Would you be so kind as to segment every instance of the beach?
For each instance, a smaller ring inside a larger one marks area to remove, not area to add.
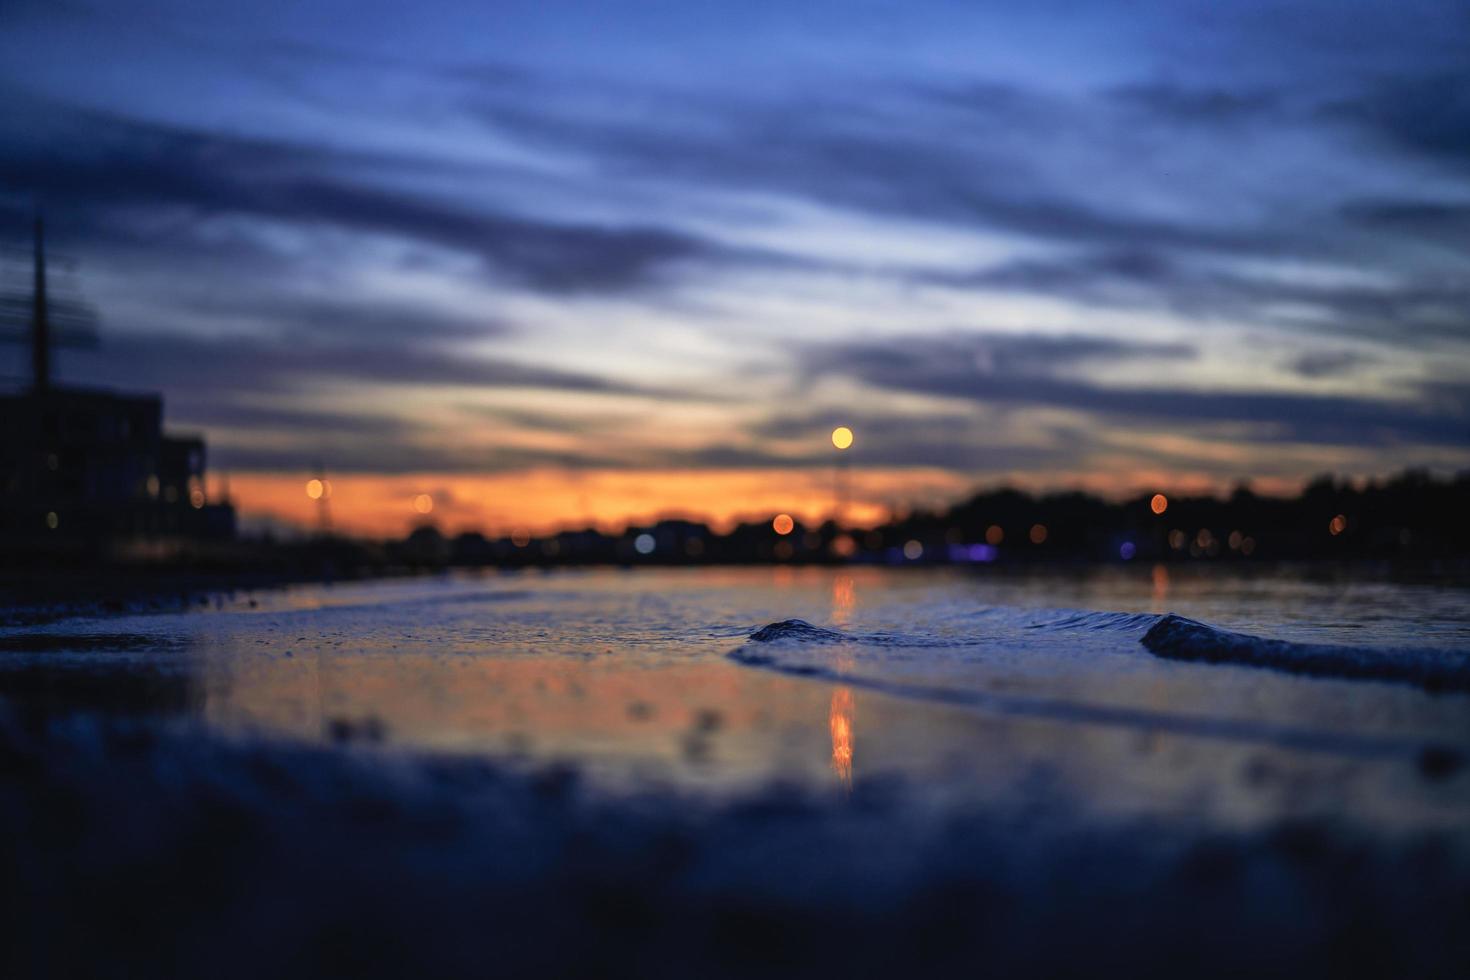
[[[11,975],[143,975],[166,961],[178,975],[336,972],[447,975],[479,970],[636,976],[939,972],[982,964],[1001,972],[1193,974],[1374,972],[1459,976],[1470,952],[1462,926],[1470,887],[1470,699],[1460,681],[1470,624],[1459,585],[1286,569],[1237,575],[1143,568],[984,576],[903,569],[758,569],[443,576],[238,593],[194,610],[71,617],[5,629],[0,660],[3,845]]]

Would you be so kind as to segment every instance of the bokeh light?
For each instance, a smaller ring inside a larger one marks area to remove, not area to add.
[[[322,480],[313,478],[306,483],[306,495],[313,500],[317,500],[323,497],[325,490],[324,484]]]
[[[772,522],[772,527],[776,534],[784,536],[791,533],[794,528],[794,521],[792,517],[783,513],[776,516]]]
[[[846,450],[853,444],[854,438],[853,432],[849,427],[843,426],[839,426],[832,431],[831,438],[833,446],[839,450]]]
[[[1153,496],[1150,502],[1150,507],[1153,513],[1157,515],[1164,514],[1168,506],[1168,499],[1164,494],[1158,493]]]
[[[1005,534],[1002,528],[997,525],[990,525],[985,532],[985,537],[986,543],[992,546],[998,546],[1003,542]]]
[[[1329,532],[1333,537],[1342,534],[1347,528],[1347,518],[1342,514],[1338,514],[1333,517],[1329,523]]]
[[[634,547],[637,552],[642,555],[648,555],[654,552],[656,545],[655,539],[652,534],[642,533],[635,538]]]
[[[916,560],[923,556],[924,550],[922,543],[917,540],[911,539],[904,544],[903,549],[904,557],[909,560]]]
[[[413,506],[416,511],[421,514],[427,514],[433,511],[434,505],[434,501],[430,495],[421,493],[415,496],[413,500]]]
[[[1030,541],[1034,544],[1038,545],[1042,544],[1046,541],[1048,534],[1048,530],[1044,524],[1037,523],[1030,528],[1029,535]]]

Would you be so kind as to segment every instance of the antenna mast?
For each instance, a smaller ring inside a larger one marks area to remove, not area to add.
[[[33,390],[42,394],[50,388],[50,325],[47,305],[45,260],[43,238],[43,222],[38,213],[34,223],[34,279],[32,321],[32,352]]]

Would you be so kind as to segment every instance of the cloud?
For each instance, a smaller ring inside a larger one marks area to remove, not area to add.
[[[1062,243],[1105,245],[1144,245],[1232,253],[1282,250],[1288,232],[1212,221],[1204,212],[1190,220],[1157,216],[1121,200],[1105,206],[1057,186],[1055,154],[1082,154],[1076,165],[1106,180],[1073,137],[1097,108],[1087,103],[1047,97],[1018,86],[995,82],[954,86],[921,83],[861,88],[847,93],[815,92],[774,105],[736,94],[703,97],[700,103],[629,93],[634,109],[604,110],[600,101],[580,102],[564,95],[541,104],[517,90],[514,100],[487,89],[466,96],[467,110],[496,132],[548,150],[580,152],[607,172],[698,189],[775,193],[869,213],[973,228],[984,227]]]
[[[970,272],[912,273],[914,280],[962,289],[972,288],[1030,293],[1080,303],[1117,308],[1160,307],[1190,317],[1210,319],[1229,318],[1335,335],[1350,333],[1380,337],[1400,336],[1415,339],[1470,336],[1470,287],[1461,280],[1430,272],[1367,284],[1343,277],[1338,282],[1250,274],[1231,268],[1147,249],[1087,249],[1008,261]]]
[[[1417,71],[1407,65],[1405,72],[1376,80],[1353,95],[1329,103],[1322,111],[1327,118],[1346,121],[1386,144],[1462,172],[1470,170],[1470,70],[1438,71]]]
[[[100,357],[74,353],[67,364],[70,376],[82,383],[107,383],[125,379],[130,388],[162,389],[186,398],[192,393],[291,393],[324,381],[362,383],[368,391],[379,385],[452,386],[531,389],[666,398],[678,394],[668,390],[628,383],[596,375],[465,353],[428,344],[402,343],[379,345],[345,342],[330,343],[227,337],[131,334],[110,340]]]
[[[14,127],[0,148],[0,181],[39,196],[50,207],[64,212],[72,231],[94,239],[145,243],[156,234],[161,220],[181,210],[192,217],[191,232],[204,217],[241,216],[306,228],[325,227],[395,237],[480,257],[490,269],[532,289],[550,293],[615,292],[654,284],[673,263],[718,257],[720,248],[690,234],[654,226],[605,224],[535,218],[482,206],[469,200],[403,189],[402,174],[407,170],[422,181],[449,165],[430,160],[231,135],[140,121],[89,110],[49,107],[22,101]]]
[[[1341,206],[1340,213],[1345,220],[1379,234],[1387,233],[1433,242],[1461,252],[1470,252],[1470,200],[1433,200],[1412,198],[1386,199],[1351,200]]]
[[[1279,93],[1264,90],[1242,91],[1221,87],[1191,87],[1159,82],[1126,84],[1106,91],[1108,98],[1156,123],[1216,126],[1256,120],[1268,116],[1282,105]]]
[[[1355,372],[1361,368],[1377,363],[1377,359],[1356,351],[1339,350],[1335,351],[1315,351],[1301,355],[1294,360],[1291,365],[1292,370],[1303,377],[1312,378],[1334,377]]]
[[[1091,416],[1095,420],[1122,421],[1159,430],[1187,431],[1196,427],[1245,426],[1257,441],[1346,446],[1433,445],[1463,447],[1470,443],[1470,419],[1461,404],[1458,411],[1444,412],[1445,404],[1429,405],[1423,398],[1396,400],[1291,393],[1180,388],[1166,383],[1143,387],[1108,387],[1065,372],[1087,360],[1155,359],[1185,356],[1179,351],[1153,345],[1093,339],[947,335],[859,341],[808,347],[803,360],[809,373],[845,375],[877,389],[961,400],[1001,409],[1060,409]],[[1456,391],[1439,399],[1453,406]]]

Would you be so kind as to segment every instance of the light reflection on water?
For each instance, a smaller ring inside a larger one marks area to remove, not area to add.
[[[900,777],[934,794],[1003,795],[1043,772],[1101,807],[1206,807],[1237,819],[1267,813],[1322,793],[1367,809],[1437,805],[1414,772],[1148,731],[1108,730],[1056,720],[1005,718],[961,706],[887,694],[859,682],[877,675],[900,685],[910,683],[1412,736],[1465,734],[1466,699],[1383,685],[1312,681],[1265,672],[1159,661],[1126,636],[1045,636],[1014,627],[997,606],[1172,612],[1267,635],[1339,642],[1442,642],[1470,638],[1470,606],[1459,589],[1275,573],[1226,576],[1142,567],[1112,574],[985,577],[867,568],[716,569],[634,573],[603,571],[432,579],[289,589],[206,613],[69,621],[41,630],[54,642],[31,641],[11,630],[0,658],[0,693],[32,698],[39,689],[88,707],[189,716],[224,731],[479,754],[535,765],[569,761],[592,777],[620,785],[650,781],[721,792],[777,780],[848,791],[872,778]],[[792,617],[850,632],[919,634],[942,645],[922,648],[831,644],[812,651],[827,671],[823,678],[793,676],[736,663],[727,657],[758,626]],[[855,765],[857,697],[864,723],[861,766]],[[1240,773],[1280,773],[1247,792]],[[1346,774],[1328,781],[1306,779],[1326,764]],[[1461,806],[1467,791],[1452,784],[1450,804]]]
[[[854,756],[853,733],[855,711],[853,690],[847,686],[837,686],[832,693],[828,720],[832,743],[832,769],[844,793],[851,793]],[[839,571],[832,578],[832,601],[831,622],[834,627],[842,628],[849,625],[856,605],[856,591],[853,576],[846,571]],[[853,665],[851,655],[839,649],[833,656],[838,674],[845,674]]]
[[[840,686],[834,689],[829,710],[829,726],[832,742],[832,768],[842,789],[847,792],[851,791],[853,775],[853,736],[854,702],[852,688]]]

